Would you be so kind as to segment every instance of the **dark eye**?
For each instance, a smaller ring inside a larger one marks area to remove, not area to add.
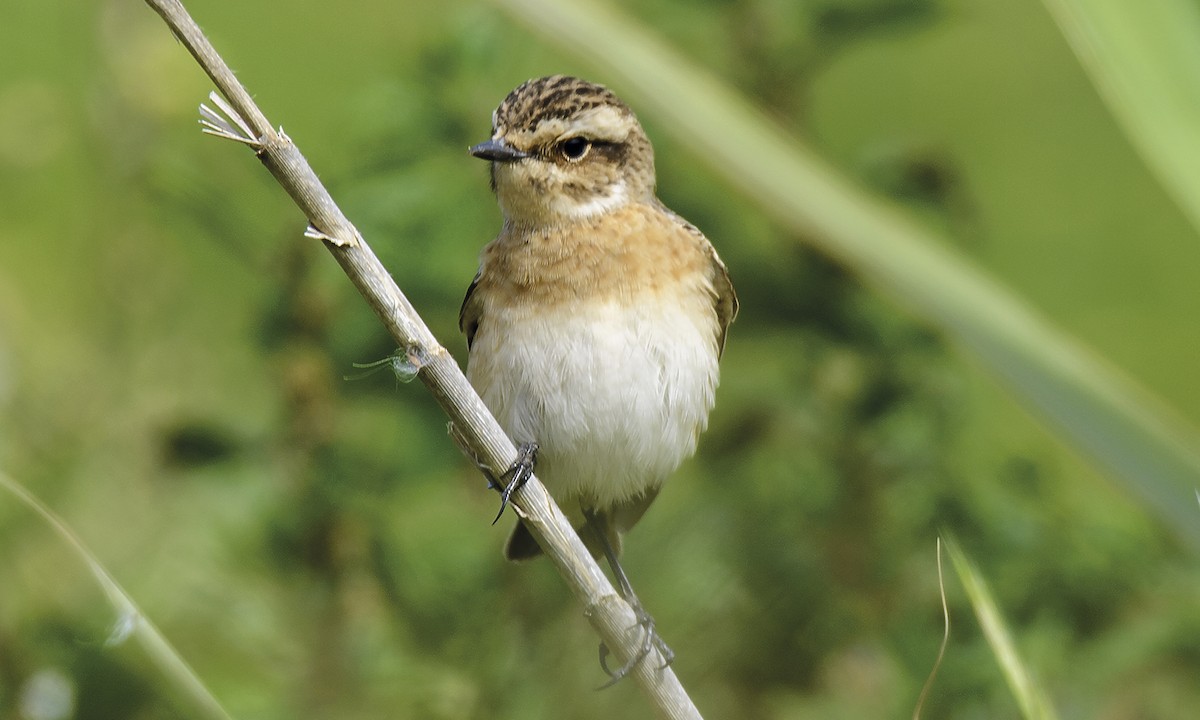
[[[582,137],[573,137],[562,142],[559,147],[564,158],[571,161],[577,161],[583,158],[587,153],[591,146],[591,142]]]

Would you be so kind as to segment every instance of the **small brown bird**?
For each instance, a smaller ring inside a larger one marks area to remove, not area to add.
[[[491,184],[505,219],[499,236],[483,249],[479,271],[467,292],[459,319],[470,350],[467,376],[511,439],[528,450],[537,449],[537,474],[577,528],[594,556],[607,556],[622,591],[652,631],[617,561],[623,535],[641,518],[667,478],[694,450],[714,402],[720,354],[739,305],[724,264],[702,233],[655,198],[654,150],[633,112],[606,87],[562,75],[531,80],[514,89],[494,111],[491,139],[471,148],[472,155],[491,161]],[[540,549],[524,525],[519,522],[505,547],[506,558],[517,560],[538,556]]]

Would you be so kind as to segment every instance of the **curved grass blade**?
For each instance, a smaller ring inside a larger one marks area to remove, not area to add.
[[[1022,716],[1028,720],[1056,720],[1057,714],[1017,651],[1010,632],[985,580],[971,561],[951,537],[946,537],[946,546],[954,566],[986,638],[1000,666],[1005,679],[1018,703]]]
[[[1150,169],[1196,229],[1200,230],[1200,141],[1196,140],[1200,121],[1200,6],[1190,0],[1043,0],[1104,101]]]
[[[118,618],[106,644],[117,645],[132,637],[137,641],[180,698],[184,698],[195,717],[211,720],[233,720],[216,698],[177,651],[66,524],[58,516],[18,483],[0,472],[0,485],[38,515],[85,564],[103,590],[116,611]]]

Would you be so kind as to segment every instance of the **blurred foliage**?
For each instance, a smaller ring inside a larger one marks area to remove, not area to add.
[[[304,221],[244,150],[199,135],[194,114],[207,82],[147,7],[127,1],[8,4],[0,37],[0,466],[61,513],[238,718],[644,717],[649,713],[632,685],[601,692],[593,634],[548,564],[508,565],[499,557],[506,527],[488,525],[497,500],[446,437],[444,418],[418,385],[399,386],[385,374],[344,382],[354,363],[383,358],[393,349],[368,309],[317,245],[300,237]],[[1183,718],[1200,705],[1200,583],[1193,556],[932,333],[827,260],[800,248],[650,122],[663,200],[707,232],[727,260],[744,305],[728,344],[718,406],[697,458],[680,471],[627,543],[626,569],[678,656],[676,670],[706,716],[748,718],[893,717],[909,715],[942,639],[933,537],[950,527],[986,577],[1020,649],[1063,717]],[[961,249],[1196,422],[1200,417],[1196,235],[1115,126],[1049,17],[1035,0],[990,3],[968,0],[653,0],[624,8],[755,100],[859,180],[955,238]],[[443,342],[463,359],[456,314],[479,249],[499,227],[484,168],[464,149],[487,134],[491,109],[520,80],[557,71],[607,80],[544,47],[487,6],[469,2],[269,5],[195,0],[187,5],[272,118],[294,138]],[[176,718],[180,707],[134,647],[104,645],[116,618],[77,561],[35,517],[7,499],[0,508],[0,717]],[[961,592],[950,587],[954,632],[924,717],[1013,717],[1016,705]],[[33,713],[45,687],[68,688],[73,715]]]

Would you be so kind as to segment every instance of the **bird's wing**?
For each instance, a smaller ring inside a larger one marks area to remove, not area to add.
[[[718,322],[718,358],[723,351],[728,327],[736,317],[739,307],[739,302],[726,267],[714,248],[709,244],[710,257],[713,275],[712,279],[715,297],[715,305]]]
[[[480,323],[482,311],[482,304],[475,296],[475,291],[480,281],[482,274],[482,268],[476,275],[467,290],[460,309],[459,322],[459,327],[466,337],[469,351],[472,344]]]
[[[701,246],[709,257],[715,308],[718,322],[717,338],[718,358],[723,352],[728,328],[738,313],[739,303],[725,264],[720,258],[714,246],[699,229],[657,200],[657,207],[676,219]]]

